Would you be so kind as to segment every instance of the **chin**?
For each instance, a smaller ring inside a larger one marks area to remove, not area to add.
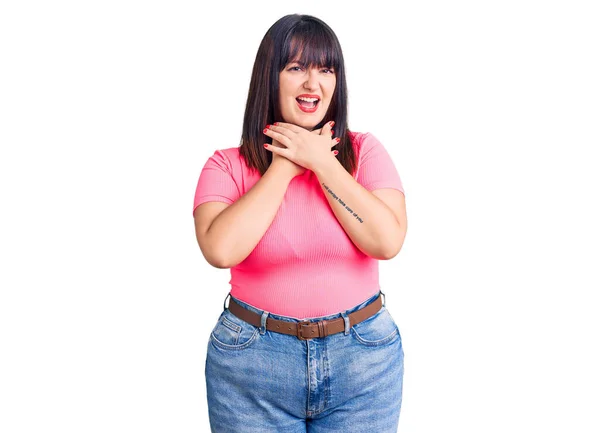
[[[318,120],[314,119],[304,119],[297,122],[297,126],[299,126],[309,130],[314,130],[322,119],[322,118]]]
[[[313,122],[306,123],[308,122],[300,120],[289,121],[289,122],[284,120],[284,122],[310,130],[314,128],[312,125]]]

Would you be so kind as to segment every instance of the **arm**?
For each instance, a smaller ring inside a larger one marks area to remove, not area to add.
[[[230,268],[240,263],[251,253],[271,224],[282,202],[289,183],[292,179],[284,167],[277,164],[271,164],[265,173],[254,186],[237,200],[219,213],[202,236],[201,249],[205,257],[210,264],[219,268]]]
[[[380,260],[386,260],[395,256],[401,248],[406,232],[406,219],[398,219],[390,207],[382,200],[359,184],[345,169],[335,157],[326,160],[316,169],[315,173],[320,182],[322,190],[326,197],[336,217],[354,244],[365,254]],[[400,221],[405,221],[402,225]]]

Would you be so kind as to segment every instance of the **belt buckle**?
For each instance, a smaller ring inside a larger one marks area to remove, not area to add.
[[[305,325],[309,325],[312,323],[309,321],[300,321],[302,322],[297,322],[297,338],[299,338],[301,340],[308,340],[313,338],[315,337],[309,337],[307,338],[303,337],[302,332],[302,326]]]

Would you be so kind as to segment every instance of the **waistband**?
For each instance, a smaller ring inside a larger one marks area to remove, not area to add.
[[[347,335],[351,327],[375,315],[383,306],[381,290],[360,304],[337,314],[310,318],[305,320],[300,320],[280,315],[273,315],[265,310],[258,309],[246,303],[239,304],[236,298],[232,297],[228,310],[237,317],[259,328],[261,334],[264,334],[267,330],[279,333],[296,336],[299,340],[307,340],[324,337],[342,332]]]
[[[337,318],[344,315],[348,315],[371,304],[381,295],[382,297],[382,303],[385,307],[385,295],[380,289],[379,291],[362,302],[349,309],[334,314],[303,319],[299,319],[283,315],[275,314],[255,307],[235,297],[228,293],[224,301],[223,308],[227,310],[226,303],[228,297],[235,300],[235,302],[244,308],[260,315],[267,312],[268,316],[281,321],[300,322],[315,322]]]

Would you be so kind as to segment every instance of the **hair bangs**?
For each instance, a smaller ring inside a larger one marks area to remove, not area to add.
[[[284,44],[279,70],[281,70],[288,64],[295,61],[305,68],[318,67],[322,67],[333,68],[336,72],[342,62],[341,50],[335,36],[331,34],[324,28],[316,23],[308,21],[309,22],[303,22],[291,31]]]

